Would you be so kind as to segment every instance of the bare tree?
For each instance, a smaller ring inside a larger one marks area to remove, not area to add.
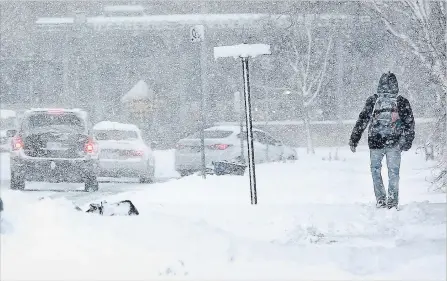
[[[310,123],[310,109],[316,99],[321,91],[321,87],[325,78],[326,71],[332,43],[332,37],[327,40],[326,44],[317,41],[315,34],[315,22],[305,18],[302,22],[294,21],[291,27],[289,50],[288,51],[288,62],[292,71],[292,88],[295,93],[299,95],[304,115],[304,120],[307,142],[307,152],[315,154]]]
[[[368,4],[378,15],[381,20],[385,25],[388,31],[393,35],[411,51],[431,73],[442,89],[442,93],[438,93],[439,112],[433,136],[433,139],[437,141],[437,149],[439,153],[439,173],[436,177],[436,182],[441,183],[444,189],[447,187],[447,1],[443,0],[402,0],[400,1],[385,1],[381,2],[377,1]]]

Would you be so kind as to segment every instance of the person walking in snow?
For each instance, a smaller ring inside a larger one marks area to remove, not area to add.
[[[355,152],[358,144],[365,129],[369,124],[368,135],[368,144],[370,151],[370,166],[373,182],[375,195],[378,208],[388,207],[390,209],[398,206],[399,196],[399,187],[401,156],[401,151],[407,151],[411,148],[415,135],[414,129],[415,125],[413,113],[409,101],[399,94],[398,82],[395,74],[390,72],[382,74],[380,78],[376,94],[369,97],[366,102],[352,131],[349,143],[351,151]],[[389,182],[388,191],[388,197],[385,190],[381,174],[382,166],[382,161],[385,155],[388,171]]]

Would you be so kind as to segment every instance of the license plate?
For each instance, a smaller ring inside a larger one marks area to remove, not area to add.
[[[65,149],[62,146],[62,144],[58,142],[48,142],[47,145],[47,149],[52,150],[58,150]]]
[[[119,158],[119,153],[113,152],[106,152],[102,153],[103,158],[110,159],[115,159]]]
[[[187,151],[190,152],[201,152],[201,147],[191,146],[193,147],[188,147]]]
[[[118,153],[111,153],[108,155],[109,157],[110,158],[116,159],[120,157],[120,154]]]

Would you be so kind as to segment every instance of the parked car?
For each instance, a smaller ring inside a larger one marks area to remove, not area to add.
[[[136,125],[109,121],[101,121],[93,127],[94,137],[98,142],[100,150],[99,157],[99,174],[103,177],[138,177],[141,183],[149,183],[154,181],[155,162],[152,150],[143,140],[141,131]]]
[[[243,145],[244,159],[247,164],[248,158],[246,136],[246,131],[241,132],[240,127],[236,126],[214,126],[204,130],[206,162],[208,167],[213,162],[223,161],[234,162],[240,162],[241,158],[241,138],[243,141]],[[284,160],[297,160],[297,154],[295,150],[285,145],[280,141],[274,138],[266,132],[253,127],[253,136],[255,152],[255,163],[260,163]],[[178,141],[175,152],[175,169],[179,172],[182,177],[201,170],[201,133],[200,131]]]
[[[60,182],[85,183],[85,191],[97,191],[99,187],[97,179],[98,147],[91,134],[90,135],[88,116],[86,112],[79,109],[60,109],[50,108],[48,109],[33,109],[25,111],[17,130],[8,130],[8,136],[12,137],[10,159],[11,181],[10,188],[17,190],[24,190],[26,181],[51,182]]]
[[[9,152],[11,145],[10,147],[11,138],[7,136],[7,131],[12,129],[16,129],[18,125],[18,120],[16,111],[4,109],[0,109],[0,152]]]

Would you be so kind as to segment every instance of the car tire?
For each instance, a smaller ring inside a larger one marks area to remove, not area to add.
[[[15,172],[11,171],[10,184],[10,189],[13,190],[24,190],[25,188],[25,180],[23,176],[18,176]]]
[[[139,178],[139,182],[141,183],[148,184],[153,183],[153,177],[149,176],[142,176]]]
[[[291,156],[287,157],[287,160],[293,161],[297,160],[297,157],[294,155],[289,155]]]
[[[193,172],[189,170],[181,170],[177,172],[179,173],[181,177],[184,177],[189,176],[193,174]]]
[[[88,177],[85,182],[85,191],[88,192],[97,192],[99,189],[99,183],[96,177]]]

